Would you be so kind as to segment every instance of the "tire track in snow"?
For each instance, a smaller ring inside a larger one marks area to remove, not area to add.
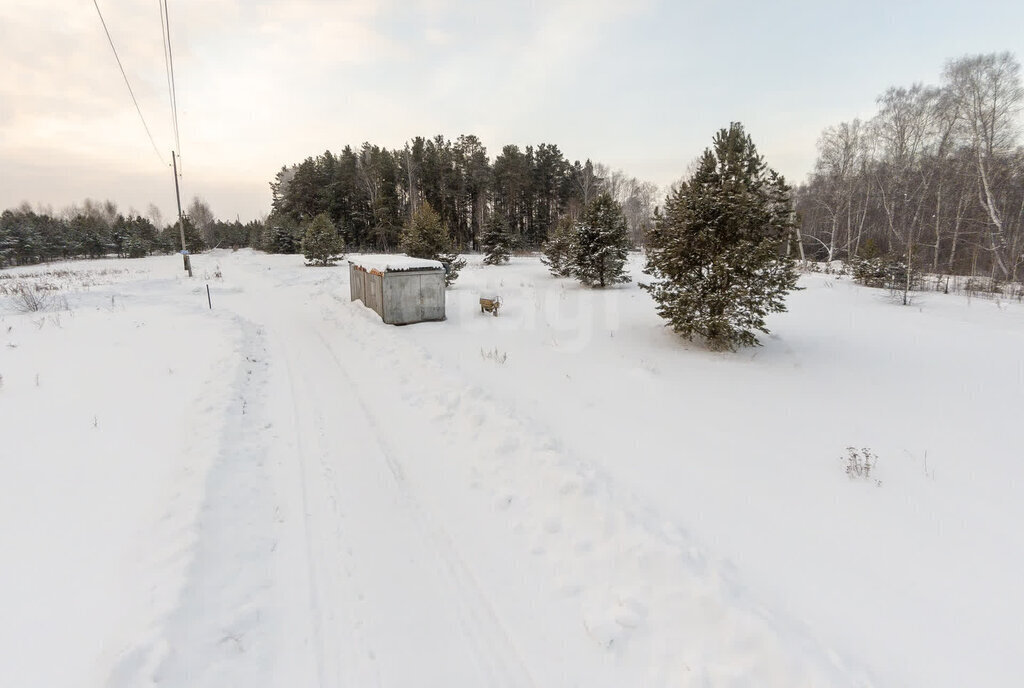
[[[374,663],[375,651],[360,632],[363,625],[353,612],[362,594],[352,586],[351,547],[345,543],[338,506],[344,499],[336,481],[336,472],[327,459],[333,453],[327,430],[328,424],[323,414],[324,400],[319,386],[323,383],[308,376],[309,370],[298,364],[307,356],[306,352],[292,352],[292,345],[287,342],[286,328],[279,325],[275,327],[287,367],[295,427],[296,449],[295,458],[301,492],[304,547],[310,587],[309,616],[313,634],[319,687],[326,688],[349,685],[380,686],[382,680]]]
[[[556,438],[519,420],[514,410],[502,408],[482,390],[460,384],[439,368],[423,349],[381,326],[361,308],[335,296],[345,310],[323,307],[322,318],[335,325],[336,341],[356,344],[351,360],[362,354],[382,361],[378,384],[415,407],[435,410],[435,419],[449,426],[444,441],[452,456],[480,458],[462,467],[469,483],[490,491],[496,509],[506,511],[511,529],[527,536],[529,554],[549,561],[563,591],[578,601],[583,631],[625,667],[630,654],[635,668],[631,679],[646,685],[710,685],[759,683],[797,686],[872,685],[867,673],[816,642],[798,622],[777,616],[748,597],[729,564],[711,561],[684,530],[668,522],[588,462],[565,454]],[[424,436],[430,436],[428,423],[415,428]],[[415,382],[400,370],[417,370]],[[401,415],[400,425],[416,414]],[[460,413],[467,422],[457,422]]]
[[[378,447],[394,480],[395,487],[401,491],[406,506],[413,515],[413,522],[425,540],[433,545],[433,550],[447,575],[453,598],[458,605],[466,638],[474,643],[478,649],[478,656],[488,662],[491,668],[489,685],[536,685],[526,665],[477,580],[447,533],[425,509],[409,488],[397,453],[387,440],[387,435],[359,392],[357,383],[347,372],[343,364],[322,332],[316,331],[317,337],[348,384],[346,388],[355,393],[365,421],[373,430]],[[478,638],[484,638],[486,642],[478,642]]]
[[[320,551],[326,539],[318,531],[313,517],[314,501],[311,497],[309,487],[314,478],[309,474],[307,441],[302,438],[310,436],[300,410],[309,412],[305,396],[300,391],[296,374],[290,356],[285,356],[294,414],[296,453],[296,466],[300,488],[304,541],[309,590],[309,617],[313,636],[318,685],[322,688],[344,685],[340,680],[341,669],[333,663],[336,657],[334,649],[341,651],[345,644],[332,636],[332,629],[336,624],[325,624],[324,613],[333,614],[339,606],[325,595],[327,574],[332,567],[332,563],[323,561]],[[317,421],[314,425],[322,438],[324,422],[316,410],[312,409]],[[327,477],[327,472],[323,470],[323,460],[321,456],[322,476]],[[380,685],[378,676],[372,685]],[[337,503],[336,496],[330,495],[330,499]],[[333,616],[325,621],[334,622]]]
[[[373,412],[354,391],[358,388],[320,332],[301,317],[289,317],[273,324],[278,340],[291,339],[320,346],[301,348],[285,343],[298,439],[295,444],[302,475],[307,556],[309,563],[311,620],[314,631],[320,685],[324,688],[343,685],[396,685],[381,676],[389,668],[381,662],[401,662],[404,655],[416,653],[395,641],[403,629],[376,622],[357,612],[373,599],[381,609],[396,590],[386,591],[371,583],[387,572],[369,562],[400,558],[405,550],[415,554],[414,567],[402,577],[407,587],[429,583],[427,598],[441,600],[455,624],[429,623],[431,634],[440,634],[453,661],[420,667],[419,674],[453,673],[482,686],[534,686],[527,669],[450,538],[436,524],[406,486],[400,460],[386,440]],[[359,542],[358,531],[372,527],[373,512],[389,505],[391,522],[374,543]],[[355,484],[363,497],[370,494],[376,504],[359,498]],[[325,418],[325,408],[338,420],[332,423]],[[349,530],[346,525],[359,517],[362,521]],[[347,476],[353,484],[347,488],[340,483]],[[276,313],[290,313],[283,303]],[[346,515],[342,512],[355,509],[363,512]],[[319,468],[312,467],[319,456]]]
[[[446,643],[457,643],[470,678],[450,685],[494,685],[495,666],[525,665],[516,656],[530,657],[530,673],[545,672],[543,685],[645,686],[764,685],[814,686],[871,685],[862,672],[821,646],[795,621],[777,617],[746,596],[727,565],[711,561],[683,530],[664,520],[584,459],[567,454],[549,431],[528,424],[482,390],[468,386],[441,369],[422,348],[337,294],[338,285],[310,293],[310,285],[283,284],[279,293],[260,285],[268,298],[260,312],[273,313],[281,336],[297,343],[291,353],[299,385],[293,395],[331,416],[301,421],[301,431],[316,438],[323,461],[322,494],[310,479],[313,565],[325,591],[317,605],[344,611],[365,607],[375,613],[348,612],[365,624],[351,634],[356,623],[323,617],[325,658],[341,644],[362,644],[373,652],[381,685],[402,685],[388,659],[413,666],[418,684],[437,685],[424,678],[446,667],[436,643],[426,652],[408,632],[388,595],[392,591],[409,610],[423,603],[438,621],[418,628],[444,629]],[[550,584],[541,602],[544,628],[530,628],[519,614],[516,637],[501,624],[513,605],[538,591],[505,587],[514,602],[495,600],[495,572],[478,568],[487,556],[476,549],[471,569],[447,534],[497,536],[491,529],[505,525],[502,544],[516,543],[506,556],[538,562],[530,571],[547,570]],[[538,663],[538,643],[524,633],[550,639],[549,626],[566,631],[567,609],[578,617],[573,634],[590,642],[591,654],[576,653],[565,668]],[[350,583],[329,585],[342,566],[316,553],[319,546],[339,553],[343,544],[353,550]],[[365,517],[351,529],[338,523],[334,543],[324,536],[335,508]],[[326,686],[341,685],[354,669],[339,661],[336,669],[324,670]],[[397,580],[374,580],[404,566]],[[394,555],[396,547],[410,550],[408,561]],[[415,579],[424,584],[414,595],[406,589]],[[468,529],[452,519],[480,520]],[[389,427],[401,427],[401,435],[388,435]],[[481,647],[471,635],[488,638]]]

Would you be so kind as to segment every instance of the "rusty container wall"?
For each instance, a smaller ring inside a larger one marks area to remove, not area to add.
[[[363,275],[366,273],[361,269],[350,263],[350,296],[352,301],[364,299],[363,282]]]
[[[377,313],[384,319],[385,310],[384,305],[383,290],[383,283],[384,279],[382,275],[369,272],[364,272],[363,276],[364,294],[363,303]]]
[[[383,308],[382,317],[385,323],[398,325],[426,321],[445,320],[445,289],[443,269],[430,269],[387,272],[383,281]]]
[[[350,265],[350,300],[360,300],[367,307],[372,309],[384,319],[383,279],[381,275],[368,272],[364,269],[354,265]]]

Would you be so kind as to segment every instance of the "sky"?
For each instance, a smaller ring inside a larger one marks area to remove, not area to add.
[[[875,113],[875,98],[888,87],[939,83],[945,62],[966,54],[1009,51],[1024,59],[1024,3],[990,0],[910,2],[896,0],[691,2],[683,0],[562,0],[491,2],[484,0],[168,0],[178,106],[182,203],[203,197],[218,218],[250,220],[270,211],[269,183],[281,166],[366,141],[396,149],[415,136],[477,134],[492,157],[506,144],[556,143],[569,160],[593,160],[665,187],[682,176],[719,128],[740,120],[769,164],[794,184],[803,181],[814,166],[816,141],[825,127]],[[97,0],[157,148],[148,141],[91,0],[0,0],[0,209],[27,203],[56,210],[86,198],[111,199],[124,211],[157,204],[166,221],[176,213],[170,151],[175,148],[157,0]]]

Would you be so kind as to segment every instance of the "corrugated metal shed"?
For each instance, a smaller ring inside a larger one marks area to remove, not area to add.
[[[398,325],[445,319],[445,273],[443,265],[438,261],[413,258],[405,256],[371,256],[350,258],[350,284],[351,300],[358,300],[379,314],[385,323]]]

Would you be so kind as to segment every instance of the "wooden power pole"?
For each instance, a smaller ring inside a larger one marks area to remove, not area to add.
[[[193,276],[190,259],[186,246],[183,221],[183,217],[180,199],[180,195],[178,177],[176,162],[176,154],[172,149],[172,161],[174,172],[174,176],[177,206],[179,218],[179,225],[181,245],[181,251],[183,258],[184,268],[188,273],[190,278]]]

